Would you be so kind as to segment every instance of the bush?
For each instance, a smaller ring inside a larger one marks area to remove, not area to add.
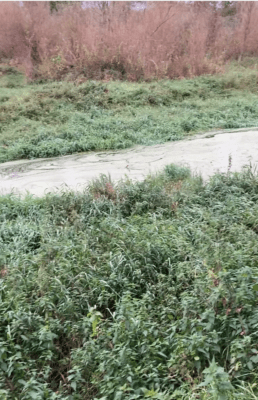
[[[164,170],[165,174],[170,180],[175,181],[183,180],[189,178],[190,178],[191,174],[190,168],[182,166],[180,166],[173,164],[169,164],[171,165],[167,165]]]

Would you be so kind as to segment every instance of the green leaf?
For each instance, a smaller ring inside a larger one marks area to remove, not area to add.
[[[26,385],[26,381],[22,380],[24,379],[20,379],[17,381],[21,384],[25,386]]]
[[[5,372],[7,372],[7,364],[3,362],[0,363],[0,368]]]
[[[157,392],[153,389],[150,389],[152,390],[148,390],[147,393],[146,391],[144,396],[147,397],[152,397],[156,396]]]
[[[251,370],[253,369],[253,365],[251,361],[250,360],[247,364],[247,365],[250,371]]]
[[[28,394],[31,398],[31,399],[35,399],[35,400],[39,399],[39,393],[38,393],[34,391],[29,391]]]
[[[165,358],[167,358],[167,357],[164,353],[160,352],[157,352],[157,354]]]

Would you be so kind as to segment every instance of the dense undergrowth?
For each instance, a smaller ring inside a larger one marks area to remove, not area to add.
[[[258,248],[257,244],[258,222],[258,174],[250,167],[239,173],[216,174],[205,185],[200,177],[191,177],[187,168],[170,165],[160,175],[148,178],[139,184],[126,181],[115,184],[103,175],[82,194],[73,192],[48,195],[40,199],[28,196],[24,199],[10,195],[0,197],[0,277],[0,399],[38,400],[43,399],[78,400],[98,399],[107,400],[130,399],[188,400],[257,399],[258,355]]]
[[[24,158],[50,157],[92,150],[119,149],[126,148],[136,144],[148,145],[181,139],[192,133],[217,129],[231,129],[258,126],[257,67],[253,58],[235,66],[232,64],[227,73],[220,76],[207,75],[192,79],[171,81],[167,80],[139,83],[115,81],[111,82],[89,81],[79,84],[72,82],[51,82],[26,84],[24,76],[11,68],[1,67],[0,86],[0,162]]]

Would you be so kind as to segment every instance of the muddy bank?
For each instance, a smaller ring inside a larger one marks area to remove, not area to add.
[[[226,172],[228,167],[229,154],[232,158],[232,171],[238,171],[246,164],[258,164],[258,128],[229,132],[216,132],[192,137],[181,141],[151,146],[139,146],[123,151],[84,153],[62,157],[32,160],[21,160],[0,164],[0,193],[5,194],[12,191],[23,194],[27,191],[37,196],[41,196],[45,193],[67,187],[77,190],[82,190],[88,182],[102,173],[109,174],[113,180],[117,180],[127,175],[130,179],[141,180],[148,174],[160,171],[166,165],[172,163],[188,165],[193,172],[201,173],[205,180],[217,171]]]

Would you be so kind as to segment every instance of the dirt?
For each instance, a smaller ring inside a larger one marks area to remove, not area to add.
[[[200,173],[206,180],[217,171],[227,172],[231,156],[231,171],[240,171],[243,166],[251,163],[258,165],[258,128],[244,130],[217,132],[211,132],[201,135],[190,137],[184,140],[151,146],[139,146],[121,151],[115,151],[83,153],[60,157],[43,159],[14,161],[0,164],[0,193],[4,194],[12,192],[19,194],[24,194],[28,192],[37,196],[41,196],[45,193],[65,189],[81,190],[94,178],[98,177],[101,173],[110,174],[111,178],[115,181],[127,176],[134,180],[141,180],[150,173],[154,173],[163,169],[165,165],[172,163],[189,166],[194,173]]]

